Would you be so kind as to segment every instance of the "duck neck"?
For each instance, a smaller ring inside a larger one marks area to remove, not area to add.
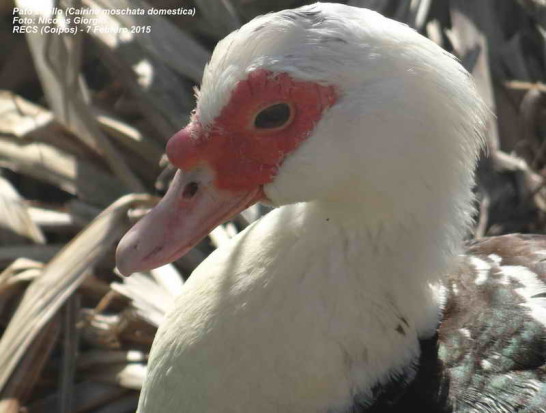
[[[342,204],[335,202],[318,201],[305,203],[306,218],[315,222],[319,221],[321,225],[309,225],[308,228],[330,228],[333,235],[326,237],[322,234],[309,234],[313,237],[321,237],[336,240],[337,248],[343,248],[342,255],[348,267],[358,269],[362,290],[391,306],[393,310],[407,318],[419,337],[428,337],[436,330],[444,301],[443,296],[442,280],[455,266],[462,244],[463,232],[460,227],[466,227],[464,222],[456,223],[457,214],[452,215],[447,207],[445,211],[433,210],[429,211],[425,208],[412,210],[401,216],[397,216],[392,209],[357,202]]]

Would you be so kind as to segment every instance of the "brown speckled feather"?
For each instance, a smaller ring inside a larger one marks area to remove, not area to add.
[[[430,412],[510,412],[534,413],[546,412],[546,237],[533,235],[507,235],[472,242],[458,271],[450,275],[446,281],[447,299],[443,319],[436,336],[421,342],[422,353],[419,362],[419,369],[416,379],[407,386],[402,378],[381,393],[372,408],[354,407],[353,412],[405,412],[409,411]]]

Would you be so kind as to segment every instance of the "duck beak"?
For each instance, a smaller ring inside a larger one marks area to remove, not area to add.
[[[263,198],[263,192],[261,186],[248,190],[234,191],[217,189],[213,181],[213,175],[209,169],[204,167],[198,167],[187,173],[178,170],[166,194],[160,202],[124,236],[117,247],[116,256],[117,269],[125,276],[137,271],[146,271],[169,263],[181,257],[206,236],[213,229],[241,211]]]

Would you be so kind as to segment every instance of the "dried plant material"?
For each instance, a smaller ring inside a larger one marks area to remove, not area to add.
[[[104,281],[98,278],[94,274],[90,274],[90,275],[86,277],[81,285],[78,290],[86,298],[90,298],[94,299],[98,301],[99,300],[111,291],[109,285]]]
[[[426,31],[427,37],[428,37],[437,44],[442,47],[443,47],[443,42],[442,29],[439,21],[437,20],[431,20],[426,26]]]
[[[123,73],[120,79],[135,97],[143,113],[160,133],[167,138],[183,126],[187,120],[187,116],[180,116],[187,113],[193,108],[194,100],[190,84],[181,79],[180,73],[196,82],[200,81],[203,68],[210,55],[203,47],[180,31],[173,25],[160,16],[138,15],[115,16],[99,13],[99,19],[94,27],[124,28],[136,27],[150,27],[150,33],[134,33],[126,32],[126,35],[91,30],[90,35],[102,46],[97,49],[103,61],[113,73]],[[141,0],[128,1],[124,0],[83,0],[83,5],[95,10],[103,9],[134,8],[149,9],[147,3]]]
[[[73,155],[47,144],[39,142],[28,142],[24,143],[18,140],[0,135],[0,166],[8,168],[17,172],[58,187],[63,190],[95,205],[108,205],[125,191],[118,181],[110,175],[91,163],[78,159]]]
[[[529,14],[532,17],[544,27],[546,27],[546,2],[543,0],[517,0],[518,3],[522,5]]]
[[[196,0],[195,2],[208,24],[212,26],[216,34],[220,39],[234,30],[238,29],[241,25],[241,22],[233,5],[230,0],[221,0],[213,2],[205,0]]]
[[[238,217],[239,219],[239,223],[244,224],[242,225],[246,226],[260,218],[263,214],[264,216],[265,212],[260,211],[260,206],[258,205],[254,205],[250,207],[241,212]]]
[[[82,225],[76,223],[74,217],[68,213],[50,209],[35,207],[29,207],[28,212],[31,220],[40,230],[51,232],[66,232],[74,230]]]
[[[520,141],[521,135],[521,126],[518,99],[516,96],[522,92],[509,89],[498,83],[494,83],[494,91],[496,103],[496,113],[499,130],[500,147],[507,153],[513,153],[521,145]]]
[[[146,136],[137,129],[110,115],[98,115],[97,119],[102,128],[115,141],[128,165],[146,184],[148,188],[152,188],[160,171],[159,162],[164,149],[163,145],[158,144],[148,136]]]
[[[107,315],[97,314],[93,311],[85,309],[81,313],[82,320],[80,322],[81,338],[90,345],[96,348],[108,350],[112,350],[121,348],[120,333],[123,327],[121,316],[117,314]]]
[[[133,225],[135,224],[147,214],[149,213],[151,209],[149,208],[137,208],[130,210],[128,216],[131,223]]]
[[[17,367],[14,373],[2,392],[0,394],[0,413],[18,413],[24,401],[29,397],[35,384],[39,377],[46,362],[49,358],[58,338],[60,330],[59,317],[55,317],[43,327]]]
[[[10,137],[16,137],[25,142],[36,141],[47,143],[79,157],[84,158],[93,152],[77,142],[75,136],[71,134],[61,125],[57,121],[51,112],[9,91],[0,91],[0,135],[6,135]]]
[[[116,314],[97,314],[94,310],[84,309],[81,312],[81,319],[79,324],[81,331],[82,340],[94,347],[103,350],[118,350],[122,347],[122,343],[140,344],[147,347],[151,346],[157,328],[158,327],[142,317],[138,309],[130,308]]]
[[[100,407],[107,403],[114,401],[123,396],[128,394],[128,390],[118,386],[90,381],[85,381],[77,384],[74,388],[74,401],[73,412],[87,412]],[[28,406],[29,413],[50,413],[58,411],[59,402],[58,393],[53,394],[41,400],[34,402]]]
[[[0,297],[8,289],[12,286],[24,282],[29,282],[33,280],[41,274],[43,270],[44,264],[40,262],[25,258],[18,258],[0,273]]]
[[[22,238],[41,244],[45,242],[44,236],[39,227],[35,224],[30,215],[27,206],[21,197],[9,181],[0,176],[0,245],[20,243]]]
[[[48,265],[44,270],[43,274],[29,286],[18,308],[0,341],[0,365],[4,366],[0,374],[0,390],[4,386],[22,356],[40,330],[51,318],[83,280],[86,274],[92,267],[111,247],[126,229],[126,213],[133,206],[149,202],[149,196],[141,196],[129,195],[119,200],[109,207],[65,247]]]
[[[116,400],[101,408],[94,411],[93,413],[132,413],[136,411],[138,405],[138,401],[139,397],[137,392],[132,392],[132,394],[127,395]]]
[[[63,133],[59,125],[54,122],[52,114],[44,109],[8,92],[0,92],[0,166],[5,167],[58,187],[67,192],[79,196],[83,199],[99,205],[108,205],[124,193],[123,185],[113,177],[100,166],[88,159],[82,159],[83,152],[67,139],[63,139]]]
[[[195,39],[179,29],[173,24],[161,16],[146,15],[142,16],[133,15],[117,16],[113,19],[99,20],[96,26],[113,27],[150,26],[150,33],[133,33],[130,39],[117,36],[106,36],[102,33],[92,33],[96,37],[101,39],[111,47],[118,47],[123,43],[127,43],[131,40],[135,40],[141,47],[140,56],[149,56],[162,62],[175,72],[192,80],[196,83],[200,82],[203,69],[210,56],[210,52],[198,43]],[[90,8],[112,9],[137,8],[147,10],[151,7],[144,0],[82,0],[82,4]]]
[[[465,0],[456,0],[451,9],[452,29],[446,33],[454,45],[456,53],[462,60],[463,64],[467,70],[472,73],[478,89],[482,98],[493,114],[495,111],[495,104],[488,58],[488,43],[486,38],[469,16],[478,14],[481,9],[477,4],[470,3]],[[487,140],[489,150],[493,151],[499,148],[498,127],[495,119],[492,117],[488,123]]]
[[[153,270],[150,275],[143,273],[134,273],[131,277],[125,278],[120,282],[112,283],[112,289],[117,292],[131,299],[132,305],[136,310],[138,315],[152,325],[156,327],[160,324],[169,308],[173,305],[174,299],[180,291],[182,287],[182,278],[176,269],[170,264]]]
[[[106,114],[101,114],[97,116],[98,123],[112,136],[117,140],[119,144],[131,150],[152,165],[157,168],[160,159],[163,153],[163,148],[161,148],[155,143],[149,139],[146,139],[139,130],[118,119]],[[156,171],[156,177],[158,172],[160,171]]]
[[[175,261],[175,263],[184,273],[191,274],[192,271],[206,258],[207,254],[201,251],[198,247],[194,247],[194,248],[190,250],[187,254]]]
[[[420,31],[424,28],[432,4],[432,0],[411,0],[409,11],[407,19],[409,25]]]
[[[26,46],[24,37],[17,34],[12,31],[8,24],[4,24],[0,31],[0,46],[4,59],[3,64],[0,68],[0,89],[5,89],[16,90],[31,84],[35,83],[37,76],[31,61],[30,53]],[[8,13],[2,18],[13,19],[12,9],[10,8]],[[9,7],[11,0],[0,3]]]
[[[226,244],[231,238],[231,237],[228,233],[223,225],[220,225],[213,229],[209,235],[210,238],[213,245],[217,248],[221,247],[221,246]]]
[[[146,192],[144,186],[126,164],[116,149],[100,129],[90,110],[88,110],[85,97],[86,91],[79,77],[79,61],[82,39],[80,34],[44,34],[29,32],[27,37],[36,68],[40,77],[47,97],[57,118],[87,144],[101,154],[112,170],[127,187],[137,192]],[[27,0],[16,0],[17,6],[31,12],[26,17],[32,21],[31,26],[40,27],[44,24],[42,19],[50,19],[53,9],[39,6],[34,2]],[[56,56],[44,54],[42,50],[48,50],[50,54],[57,52]],[[58,15],[57,20],[64,20],[63,16]]]
[[[52,258],[63,248],[64,244],[47,244],[45,245],[28,245],[6,246],[0,247],[0,267],[6,267],[18,258],[26,258],[42,262],[47,262]]]
[[[520,33],[516,33],[509,41],[505,43],[500,51],[504,66],[507,68],[510,78],[516,78],[522,81],[530,81],[532,77],[527,66],[525,57],[523,51],[522,39]]]
[[[100,214],[101,210],[94,205],[77,199],[75,199],[68,202],[68,209],[75,222],[81,225],[86,225],[92,221],[96,217]]]
[[[45,265],[41,262],[25,258],[18,258],[0,273],[0,287],[6,283],[10,283],[10,280],[15,278],[27,281],[31,280],[35,278],[35,276],[25,277],[21,276],[28,271],[37,271],[38,273],[42,271]]]
[[[541,147],[542,141],[541,137],[537,135],[538,127],[538,121],[541,108],[541,104],[543,99],[542,93],[536,89],[530,89],[525,94],[520,104],[520,115],[522,130],[522,144],[519,146],[525,146],[527,150],[525,158],[533,169],[537,169],[542,153]]]
[[[79,343],[79,336],[76,324],[81,304],[79,295],[71,295],[61,310],[61,320],[63,333],[62,340],[62,361],[60,375],[60,385],[59,394],[60,400],[59,413],[70,413],[73,409],[73,390],[75,377],[76,365]]]
[[[381,13],[384,12],[387,7],[391,4],[391,0],[348,0],[347,4],[352,6],[372,9]]]
[[[119,332],[121,341],[134,343],[148,347],[147,348],[151,347],[157,329],[156,325],[150,323],[150,321],[142,317],[140,312],[133,308],[129,308],[120,313],[121,321],[120,326],[122,327]]]
[[[544,187],[544,179],[539,175],[532,171],[524,160],[500,151],[496,151],[494,155],[496,157],[497,163],[503,170],[512,171],[517,171],[523,174],[528,193],[532,196],[539,196],[541,191],[546,190]],[[546,211],[546,205],[544,202],[544,197],[539,197],[535,200],[540,204],[540,208]]]
[[[144,381],[146,373],[146,365],[137,363],[133,363],[120,366],[114,365],[106,366],[98,372],[90,373],[89,378],[95,381],[101,382],[109,384],[114,384],[129,389],[140,390]]]
[[[543,83],[536,83],[521,81],[508,81],[503,84],[507,87],[507,88],[517,90],[525,90],[536,89],[544,93],[546,93],[546,85]]]
[[[39,129],[42,129],[53,123],[54,119],[53,115],[48,111],[21,98],[9,91],[0,91],[0,118],[3,120],[0,123],[0,134],[5,134],[14,135],[21,138]]]
[[[72,126],[71,130],[83,130],[85,126],[81,125],[81,120],[77,114],[77,110],[72,99],[78,90],[76,85],[80,63],[75,55],[69,61],[64,44],[64,36],[54,34],[42,35],[38,30],[38,33],[27,33],[26,37],[32,54],[35,66],[52,110],[60,120],[69,120]],[[15,5],[30,12],[27,16],[33,23],[29,26],[41,27],[52,18],[53,9],[46,3],[38,3],[31,0],[16,0]],[[88,145],[98,151],[95,140],[87,134],[82,134],[81,138]],[[68,39],[71,45],[70,50],[75,51],[74,45],[80,43],[80,36],[76,39]],[[55,52],[59,53],[65,51],[64,56],[51,56]],[[50,64],[56,61],[58,66],[63,65],[59,70]],[[71,84],[67,91],[66,82]],[[45,49],[49,53],[43,53]]]
[[[170,295],[172,299],[178,296],[182,290],[183,284],[183,279],[181,275],[174,265],[170,264],[166,264],[166,265],[150,270],[150,274],[155,281],[166,293]]]
[[[234,223],[230,221],[225,224],[224,225],[227,235],[231,238],[235,237],[238,233],[238,230]]]
[[[144,363],[147,361],[147,355],[140,351],[133,350],[125,351],[103,350],[94,349],[94,350],[88,351],[80,355],[78,359],[78,370],[95,369],[101,369],[104,365],[113,364]]]

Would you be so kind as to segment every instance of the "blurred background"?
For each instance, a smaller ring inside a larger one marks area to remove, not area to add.
[[[67,412],[119,413],[134,412],[146,367],[147,356],[158,324],[192,270],[212,251],[268,210],[264,207],[253,207],[220,227],[182,259],[159,269],[122,279],[115,271],[114,249],[122,234],[164,194],[173,170],[162,155],[167,139],[185,124],[194,105],[193,87],[199,84],[202,70],[218,40],[259,14],[312,3],[296,0],[0,0],[0,413],[26,411],[34,413]],[[458,57],[475,78],[482,97],[496,115],[488,126],[488,150],[482,157],[478,170],[476,226],[468,239],[513,232],[546,232],[546,132],[545,69],[546,3],[542,0],[351,0],[346,4],[371,8],[411,26]],[[81,23],[59,9],[94,10]],[[100,10],[144,9],[144,15],[104,13]],[[192,14],[147,13],[151,10],[189,10]]]

